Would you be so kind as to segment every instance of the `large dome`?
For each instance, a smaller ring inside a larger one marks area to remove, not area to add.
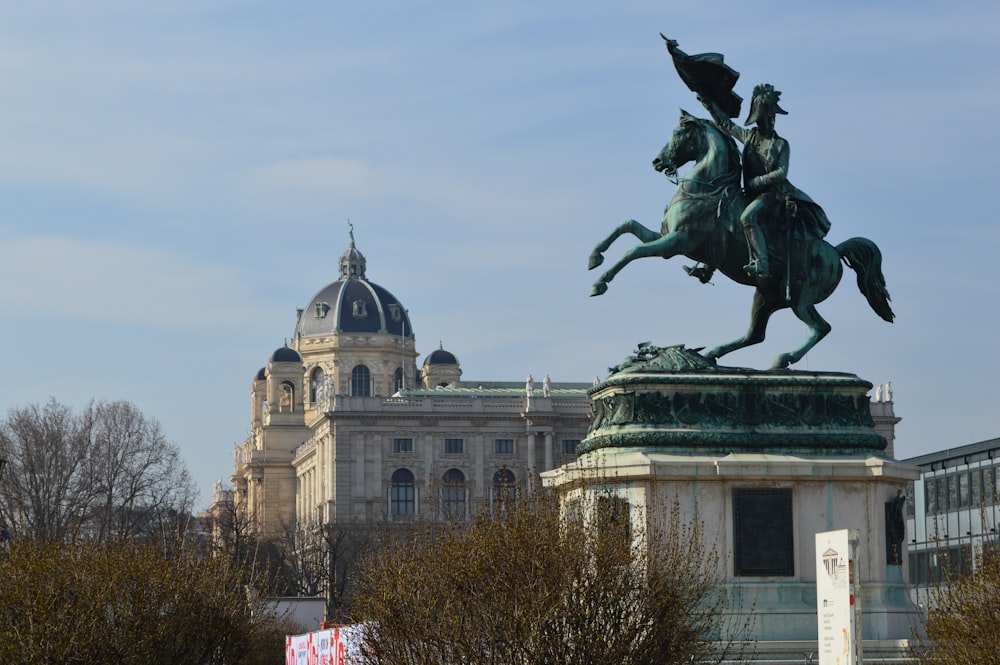
[[[294,336],[311,336],[335,333],[376,333],[383,332],[413,339],[413,330],[405,308],[388,290],[366,279],[366,262],[362,254],[356,248],[352,239],[350,247],[340,258],[340,279],[321,289],[299,313]]]

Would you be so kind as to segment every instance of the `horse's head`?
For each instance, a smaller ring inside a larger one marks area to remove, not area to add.
[[[706,151],[705,133],[700,120],[685,111],[681,110],[680,120],[670,139],[653,161],[653,166],[656,171],[663,172],[669,176],[676,176],[679,167],[691,161],[696,161],[704,155]]]
[[[725,172],[739,169],[739,154],[733,141],[729,136],[724,134],[709,121],[701,120],[681,109],[680,120],[669,141],[653,161],[654,170],[676,177],[678,168],[691,161],[714,162],[712,169]]]

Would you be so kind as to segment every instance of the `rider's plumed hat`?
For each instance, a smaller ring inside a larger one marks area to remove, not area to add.
[[[750,109],[748,117],[745,123],[748,126],[757,122],[762,114],[769,111],[776,114],[788,114],[777,104],[780,98],[781,92],[774,89],[773,85],[765,83],[755,86],[753,91]]]

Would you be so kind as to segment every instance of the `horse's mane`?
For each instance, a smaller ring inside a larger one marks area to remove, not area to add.
[[[741,167],[741,155],[735,140],[726,132],[721,129],[713,122],[709,120],[700,118],[695,119],[705,128],[707,133],[714,134],[725,150],[726,164],[727,172],[739,171]]]

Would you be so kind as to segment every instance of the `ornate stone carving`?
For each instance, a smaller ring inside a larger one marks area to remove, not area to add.
[[[645,342],[613,370],[612,375],[591,389],[592,421],[588,437],[581,444],[581,452],[608,447],[636,447],[768,451],[831,455],[883,451],[887,442],[875,432],[867,395],[872,385],[851,374],[753,370],[718,366],[683,346],[659,347]]]

